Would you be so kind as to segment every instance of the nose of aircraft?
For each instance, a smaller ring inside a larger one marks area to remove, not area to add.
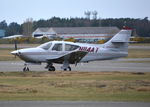
[[[11,54],[13,55],[17,55],[18,53],[17,49],[16,51],[12,51]]]

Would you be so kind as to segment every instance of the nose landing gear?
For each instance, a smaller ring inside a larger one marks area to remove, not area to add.
[[[23,72],[25,72],[29,71],[29,67],[28,69],[27,64],[24,64],[25,67],[23,68]]]

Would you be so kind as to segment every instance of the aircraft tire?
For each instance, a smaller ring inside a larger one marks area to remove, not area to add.
[[[71,71],[71,67],[70,66],[67,68],[64,68],[64,71],[67,71],[67,69],[70,71]]]
[[[28,67],[24,67],[23,70],[23,72],[25,72],[29,71],[29,68]]]
[[[69,71],[71,71],[71,67],[70,66],[68,67]]]
[[[53,66],[52,66],[48,68],[48,71],[55,71],[55,67]]]
[[[55,71],[55,67],[53,66],[52,65],[52,70]]]

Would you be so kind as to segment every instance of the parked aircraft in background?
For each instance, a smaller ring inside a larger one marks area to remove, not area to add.
[[[13,36],[3,37],[3,39],[13,39],[23,37],[23,35],[11,35]]]
[[[131,32],[132,30],[126,27],[114,36],[107,42],[103,44],[91,44],[81,43],[77,43],[62,41],[53,41],[45,43],[39,46],[34,48],[30,48],[22,49],[11,52],[11,54],[18,56],[20,58],[25,61],[25,66],[23,69],[23,71],[29,71],[29,69],[27,66],[28,64],[32,64],[32,63],[36,64],[47,63],[47,65],[48,66],[44,67],[50,71],[55,71],[55,68],[53,64],[54,63],[62,64],[62,69],[71,71],[71,67],[68,65],[72,64],[76,64],[82,62],[86,62],[98,60],[108,60],[122,57],[126,57],[128,54],[128,47],[129,39],[131,35]]]

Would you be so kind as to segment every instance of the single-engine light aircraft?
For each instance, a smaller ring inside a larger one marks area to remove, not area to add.
[[[50,71],[55,71],[55,66],[54,68],[53,63],[63,64],[62,65],[61,70],[62,68],[65,72],[67,70],[71,71],[71,67],[68,65],[73,64],[77,65],[77,63],[84,62],[86,62],[98,60],[107,60],[114,59],[122,57],[126,57],[128,54],[128,47],[129,39],[131,35],[132,30],[130,28],[124,27],[120,32],[113,36],[110,40],[103,44],[93,44],[81,43],[77,43],[62,41],[51,41],[43,44],[37,47],[33,48],[29,48],[16,50],[10,53],[12,54],[19,57],[21,59],[25,61],[25,66],[23,69],[23,71],[29,71],[29,68],[26,66],[29,64],[36,64],[47,63],[46,67],[44,67]]]

